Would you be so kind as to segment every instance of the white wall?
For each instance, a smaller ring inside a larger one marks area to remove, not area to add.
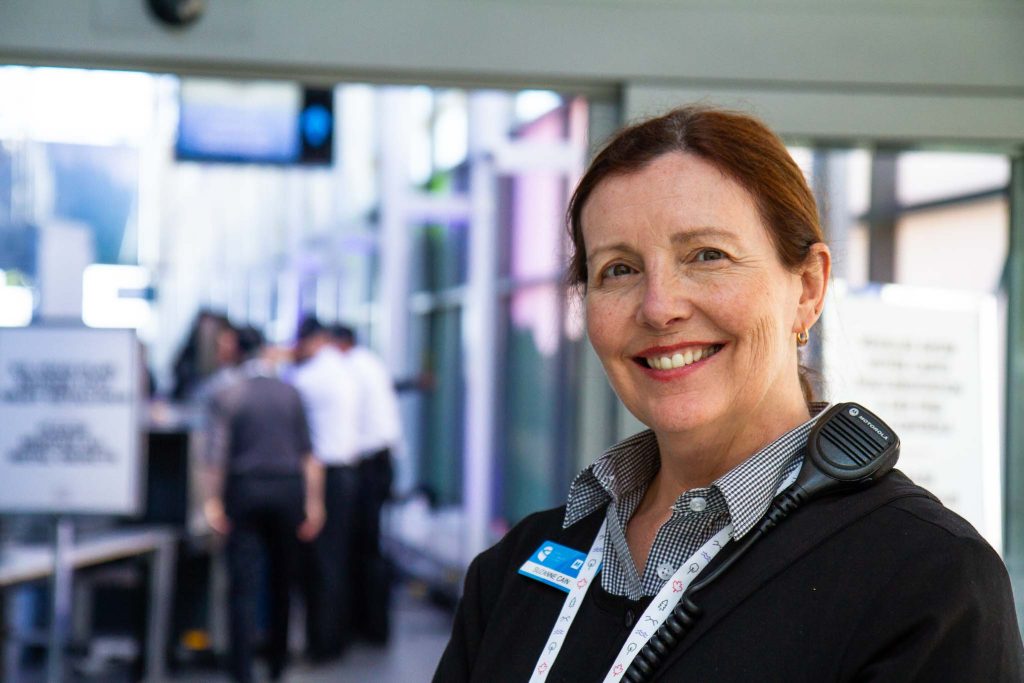
[[[942,93],[1021,96],[1024,86],[1024,2],[1013,0],[292,0],[210,0],[206,14],[194,28],[165,30],[148,17],[142,0],[5,0],[0,3],[0,62],[103,65],[162,70],[321,77],[331,80],[363,78],[585,86],[607,86],[633,81],[736,87],[771,84],[787,88]]]

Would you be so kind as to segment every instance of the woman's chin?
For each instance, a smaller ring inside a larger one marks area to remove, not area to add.
[[[677,410],[668,410],[660,408],[644,411],[642,415],[637,415],[638,419],[646,425],[657,434],[683,434],[701,429],[711,423],[714,418],[714,411],[710,410],[705,405],[698,408],[688,408],[684,411]]]

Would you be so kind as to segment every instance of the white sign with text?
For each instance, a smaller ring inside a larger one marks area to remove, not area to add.
[[[135,514],[141,506],[140,430],[138,414],[140,360],[134,331],[42,326],[0,330],[0,511],[58,514],[76,513]]]
[[[938,497],[945,505],[967,519],[999,551],[1002,543],[1001,412],[997,307],[992,295],[951,291],[927,290],[890,285],[849,292],[839,283],[826,310],[824,361],[827,390],[832,401],[856,401],[864,404],[890,425],[901,438],[901,453],[897,468]]]

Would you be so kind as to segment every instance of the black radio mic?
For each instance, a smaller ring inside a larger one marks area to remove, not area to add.
[[[900,443],[896,433],[878,417],[859,404],[847,402],[835,405],[818,418],[809,435],[805,459],[795,482],[777,496],[757,526],[743,539],[742,544],[709,574],[700,578],[689,587],[671,612],[633,660],[622,679],[630,683],[642,683],[650,679],[670,651],[686,634],[702,613],[692,599],[692,595],[704,588],[726,571],[760,538],[806,501],[828,492],[872,483],[886,475],[894,467],[899,455]]]

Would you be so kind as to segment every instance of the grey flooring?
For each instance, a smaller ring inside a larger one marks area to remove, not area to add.
[[[393,632],[390,644],[386,648],[355,644],[340,661],[316,668],[298,661],[285,672],[285,683],[411,683],[428,682],[447,641],[451,626],[451,613],[430,603],[414,583],[397,590],[392,622]],[[230,679],[222,674],[211,672],[185,672],[172,679],[180,683],[229,683]]]
[[[427,598],[421,584],[410,582],[396,586],[392,618],[392,637],[388,647],[375,647],[364,644],[354,644],[341,660],[327,665],[314,667],[301,661],[295,663],[285,672],[284,683],[417,683],[429,681],[447,641],[451,626],[451,612],[436,605]],[[63,679],[65,683],[133,683],[128,664],[109,662],[99,671],[87,674],[69,662]],[[230,677],[216,670],[192,668],[180,671],[166,683],[230,683]],[[19,683],[46,683],[45,661],[18,670],[15,680]],[[267,680],[265,672],[258,664],[256,682],[261,683]]]

